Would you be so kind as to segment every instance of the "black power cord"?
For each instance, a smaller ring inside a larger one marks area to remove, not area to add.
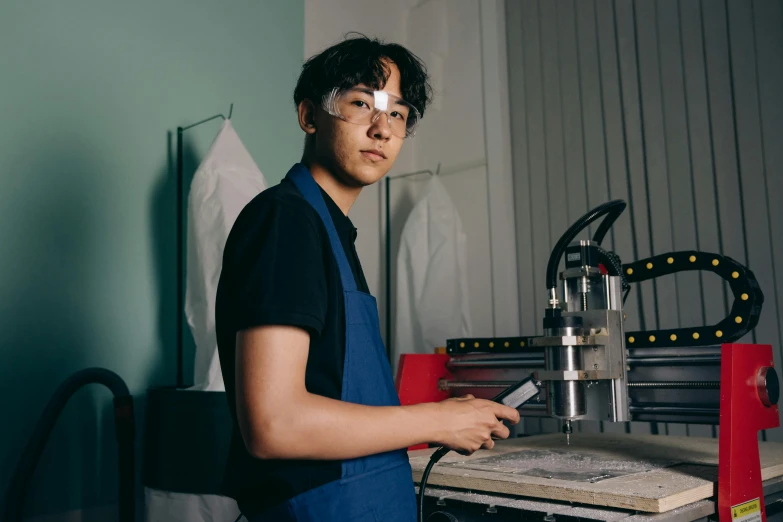
[[[126,384],[115,372],[102,368],[88,368],[79,371],[67,378],[55,391],[41,415],[18,462],[7,489],[3,522],[19,522],[23,520],[23,509],[28,490],[36,468],[58,418],[70,398],[85,385],[93,383],[101,384],[108,388],[114,396],[114,409],[118,456],[118,483],[119,521],[124,522],[133,522],[135,514],[134,444],[135,436],[135,420],[133,406],[133,398]]]
[[[631,286],[622,267],[622,262],[620,257],[615,253],[598,247],[600,261],[604,264],[611,276],[619,276],[621,281],[621,288],[623,293],[622,304],[624,305],[631,290]]]
[[[533,375],[527,378],[514,385],[510,386],[500,394],[492,399],[495,402],[517,409],[535,397],[540,393],[540,389]],[[427,480],[431,471],[435,464],[443,458],[450,450],[448,447],[441,447],[432,454],[428,463],[423,473],[419,488],[418,499],[418,522],[424,522],[423,515],[423,507]]]
[[[419,511],[418,516],[418,521],[423,522],[423,507],[425,495],[426,484],[430,473],[435,464],[442,459],[442,457],[449,453],[450,449],[445,447],[441,447],[433,453],[423,473],[418,494],[418,507]]]
[[[591,223],[602,216],[609,214],[603,221],[594,235],[594,241],[600,245],[606,233],[614,222],[626,207],[626,203],[621,200],[614,200],[603,204],[591,210],[574,223],[558,241],[550,256],[547,266],[546,275],[546,282],[548,291],[557,287],[557,273],[561,258],[567,247],[578,234]]]

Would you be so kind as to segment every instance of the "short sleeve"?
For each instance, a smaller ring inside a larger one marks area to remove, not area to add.
[[[232,254],[235,271],[231,275],[234,296],[232,309],[237,330],[266,325],[283,325],[300,327],[315,335],[320,335],[325,323],[327,311],[327,281],[321,234],[315,222],[312,209],[303,201],[300,205],[273,199],[264,203],[263,207],[242,217]]]

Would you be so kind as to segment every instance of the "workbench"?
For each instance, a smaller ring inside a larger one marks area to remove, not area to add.
[[[718,469],[718,440],[707,438],[620,434],[589,434],[579,433],[567,446],[563,434],[532,436],[497,442],[494,450],[481,450],[468,457],[451,452],[434,467],[428,481],[426,511],[450,513],[453,518],[441,519],[461,522],[519,520],[539,514],[548,522],[560,516],[589,520],[638,522],[647,521],[687,522],[715,516]],[[772,520],[783,519],[778,507],[783,508],[783,443],[759,442],[767,517]],[[410,451],[414,482],[418,482],[433,449]]]

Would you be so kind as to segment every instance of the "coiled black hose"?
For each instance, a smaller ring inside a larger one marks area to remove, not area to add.
[[[101,368],[89,368],[80,371],[67,378],[57,389],[44,410],[26,447],[19,460],[7,491],[4,522],[21,522],[23,518],[23,508],[30,481],[53,428],[63,408],[73,394],[87,384],[96,383],[103,384],[113,393],[116,434],[118,443],[119,503],[119,522],[133,522],[135,517],[134,468],[134,455],[135,423],[133,407],[133,399],[125,382],[114,372]]]
[[[594,236],[594,240],[600,244],[609,229],[626,207],[626,202],[622,200],[614,200],[603,204],[591,210],[574,223],[557,242],[550,256],[547,267],[546,278],[547,289],[549,290],[557,288],[557,271],[563,254],[566,248],[583,229],[597,219],[607,214],[610,214],[600,225]]]

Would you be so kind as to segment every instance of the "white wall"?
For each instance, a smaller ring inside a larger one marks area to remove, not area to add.
[[[482,92],[480,32],[478,23],[479,9],[478,0],[431,0],[411,9],[408,14],[408,48],[426,62],[431,75],[434,91],[434,102],[426,112],[419,131],[411,143],[414,149],[414,170],[427,169],[435,171],[440,163],[441,179],[456,205],[467,236],[468,268],[468,288],[473,335],[492,336],[492,297],[488,210],[487,203],[487,176],[485,162]],[[395,259],[402,229],[409,213],[430,178],[426,175],[396,180],[392,178],[390,186],[392,237],[391,245],[392,267],[396,266]],[[396,288],[396,279],[392,271],[392,289]]]
[[[489,54],[492,60],[504,60],[505,41],[498,40],[498,31],[481,30],[482,12],[498,3],[493,0],[481,4],[478,0],[437,0],[400,2],[391,9],[388,2],[373,0],[308,0],[305,4],[305,53],[308,57],[342,38],[345,32],[355,31],[405,45],[425,62],[432,78],[435,100],[428,109],[416,137],[406,142],[390,176],[422,169],[435,170],[440,162],[443,182],[457,207],[468,239],[469,290],[474,335],[515,335],[518,331],[513,215],[509,175],[508,190],[499,191],[509,197],[509,204],[496,206],[506,217],[501,219],[489,204],[489,194],[499,188],[487,174],[486,136],[502,134],[501,126],[505,123],[496,117],[489,135],[485,127],[485,82],[483,55]],[[370,289],[378,299],[382,330],[385,336],[385,213],[382,182],[363,192],[349,215],[359,230],[357,246]],[[390,189],[392,289],[397,285],[394,275],[400,234],[406,218],[426,183],[428,175],[392,180]],[[498,229],[508,237],[494,240],[494,250],[505,254],[494,256],[500,263],[502,277],[493,277],[493,245],[490,223],[494,212]],[[491,26],[504,32],[503,13],[502,9],[489,12]],[[506,88],[498,83],[504,79],[494,75],[489,84],[495,100]],[[495,158],[489,165],[500,165],[499,170],[510,164]],[[495,63],[491,70],[506,70]]]

